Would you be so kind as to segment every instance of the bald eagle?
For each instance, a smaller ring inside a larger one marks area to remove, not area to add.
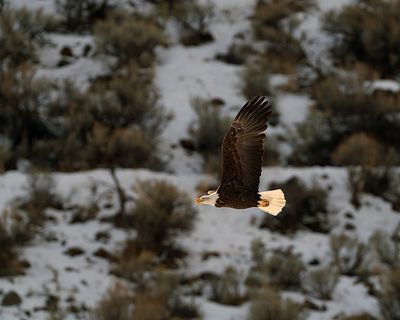
[[[273,215],[279,214],[286,203],[284,195],[281,189],[272,190],[270,191],[258,192],[259,184],[263,161],[263,144],[265,136],[264,132],[267,128],[267,122],[271,112],[271,106],[264,97],[257,97],[252,100],[247,102],[238,113],[230,127],[225,135],[222,145],[222,172],[220,184],[217,190],[211,190],[205,195],[199,197],[195,200],[196,204],[204,204],[219,207],[226,207],[238,209],[242,209],[256,207]]]

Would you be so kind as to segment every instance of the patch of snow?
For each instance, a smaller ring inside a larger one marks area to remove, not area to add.
[[[292,127],[296,124],[303,122],[307,118],[311,105],[312,107],[313,101],[307,95],[293,94],[282,94],[277,97],[276,102],[277,107],[279,111],[280,117],[280,121],[283,125],[288,127]]]
[[[400,84],[398,81],[387,79],[379,79],[381,80],[370,81],[372,82],[367,82],[366,85],[374,91],[375,90],[390,91],[394,93],[396,93],[400,91]]]

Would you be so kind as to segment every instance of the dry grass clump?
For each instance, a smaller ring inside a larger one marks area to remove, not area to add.
[[[382,231],[376,231],[371,238],[370,242],[378,254],[381,260],[392,268],[400,266],[400,243],[399,239],[395,236],[391,237],[386,233]]]
[[[56,183],[54,179],[50,174],[43,172],[33,172],[28,176],[27,187],[27,197],[21,204],[21,208],[27,212],[29,224],[33,226],[41,226],[45,222],[46,216],[44,211],[48,208],[61,208],[62,206],[61,200],[55,192]]]
[[[32,237],[32,232],[24,214],[14,208],[5,209],[0,215],[0,277],[6,277],[18,275],[23,273],[26,263],[20,260],[18,254],[19,247],[26,243]]]
[[[134,239],[128,239],[125,243],[121,251],[116,255],[118,256],[115,264],[112,270],[112,273],[122,278],[126,279],[135,283],[139,286],[144,286],[147,280],[148,272],[154,269],[158,264],[158,260],[156,255],[154,252],[147,250],[138,251],[136,244]]]
[[[278,186],[284,190],[287,203],[281,214],[276,217],[272,217],[266,214],[261,226],[267,228],[284,233],[291,233],[296,231],[300,228],[306,228],[315,232],[327,232],[329,228],[327,201],[328,192],[316,184],[310,187],[306,186],[301,180],[296,177],[293,177],[286,181],[279,183],[272,183],[269,187],[269,189],[274,189]]]
[[[155,278],[149,282],[135,294],[135,304],[132,315],[132,320],[167,320],[202,319],[198,306],[191,301],[183,298],[178,287],[178,280],[175,276],[163,273],[156,274]]]
[[[338,146],[332,154],[332,162],[336,165],[342,166],[353,165],[369,166],[368,167],[379,165],[383,159],[382,155],[385,155],[384,151],[380,143],[374,138],[363,132],[355,133],[346,139],[340,144]]]
[[[266,251],[262,242],[256,240],[252,242],[252,255],[253,265],[249,272],[246,281],[246,283],[250,290],[255,292],[267,285],[278,288],[287,289],[299,289],[301,286],[301,273],[306,269],[299,255],[293,253],[290,249],[282,250],[278,250],[274,252],[268,257],[265,256]]]
[[[278,27],[283,20],[296,13],[308,10],[312,8],[315,4],[315,1],[311,0],[267,0],[261,0],[257,2],[254,12],[253,28],[256,36],[261,39],[263,38],[265,30],[269,27]]]
[[[378,167],[352,167],[354,166],[348,168],[348,183],[352,195],[351,200],[352,204],[356,207],[360,207],[361,203],[360,197],[363,192],[371,194],[382,198],[392,203],[393,208],[396,210],[396,206],[398,195],[397,182],[398,176],[395,172],[391,170],[391,167],[382,166]]]
[[[68,81],[60,90],[59,95],[51,104],[51,111],[48,115],[48,119],[55,137],[38,146],[36,155],[53,155],[51,165],[62,170],[69,170],[86,169],[96,167],[145,167],[157,169],[163,167],[158,153],[159,141],[159,135],[170,117],[158,103],[158,93],[152,82],[152,73],[145,73],[136,66],[132,65],[120,72],[106,82],[93,84],[89,92],[82,92]]]
[[[400,22],[398,18],[400,14],[400,1],[366,0],[359,4],[351,4],[343,7],[341,10],[328,12],[323,19],[323,29],[335,37],[336,41],[333,42],[332,51],[333,57],[339,62],[346,65],[353,65],[356,61],[360,61],[379,71],[383,76],[392,75],[400,68],[400,59],[398,53],[398,49],[400,45]]]
[[[377,162],[372,165],[395,165],[399,163],[400,157],[396,151],[399,147],[399,134],[400,123],[396,115],[399,109],[399,103],[390,95],[379,95],[368,92],[364,82],[354,77],[328,77],[315,83],[313,91],[317,110],[311,113],[306,121],[298,126],[294,144],[294,150],[291,161],[295,164],[310,165],[327,165],[335,163],[349,165],[358,165],[363,158],[366,163],[373,159]],[[359,143],[358,149],[363,148],[363,155],[368,148],[374,148],[371,152],[376,156],[371,159],[367,157],[357,158],[345,155],[351,153],[347,150]]]
[[[35,233],[44,223],[46,219],[45,210],[50,207],[57,208],[61,208],[61,202],[54,190],[55,186],[54,180],[50,175],[42,173],[34,173],[28,176],[27,181],[26,197],[16,200],[0,214],[0,276],[13,276],[23,273],[23,269],[27,266],[26,262],[19,260],[18,253],[19,248],[31,240]]]
[[[94,320],[186,320],[193,319],[200,320],[202,317],[198,306],[190,300],[183,297],[178,286],[178,280],[175,276],[164,273],[160,273],[148,278],[146,282],[136,288],[135,293],[118,283],[109,289],[105,296],[99,302],[92,313]]]
[[[386,275],[382,282],[382,291],[378,298],[381,311],[384,319],[387,320],[400,319],[400,268],[396,268],[386,274]]]
[[[142,16],[125,14],[125,12],[115,12],[109,15],[106,19],[99,22],[95,25],[94,30],[98,50],[103,53],[117,58],[117,66],[122,66],[132,62],[137,64],[141,67],[148,67],[152,66],[155,60],[155,47],[166,44],[166,38],[161,27],[153,19]]]
[[[281,1],[277,0],[271,0],[267,1],[258,1],[254,11],[252,26],[255,37],[260,40],[266,40],[267,44],[265,52],[265,59],[269,64],[271,68],[274,72],[280,72],[289,73],[293,72],[297,64],[305,62],[306,56],[298,40],[294,38],[293,34],[298,22],[292,17],[296,13],[310,9],[314,5],[314,1],[310,0],[304,0],[300,1],[288,0]]]
[[[399,156],[393,147],[385,147],[374,138],[367,134],[362,133],[355,133],[349,137],[344,139],[334,151],[332,154],[332,162],[336,165],[342,165],[351,166],[349,169],[349,184],[352,194],[352,202],[356,207],[360,207],[360,196],[362,192],[367,192],[374,195],[382,197],[390,201],[395,196],[396,188],[393,187],[393,182],[395,179],[395,173],[390,170],[391,166],[399,161]]]
[[[134,64],[129,64],[125,69],[115,76],[108,83],[101,83],[93,85],[89,92],[94,94],[94,106],[90,106],[94,118],[101,123],[110,127],[125,128],[131,126],[137,126],[146,133],[150,134],[154,137],[157,137],[170,116],[164,112],[158,101],[159,97],[159,93],[153,82],[153,72],[149,71],[144,71]]]
[[[19,66],[25,63],[35,62],[36,58],[35,50],[45,43],[45,33],[56,28],[57,22],[51,17],[44,14],[41,10],[33,11],[25,8],[17,9],[10,9],[7,5],[0,13],[0,70]]]
[[[349,185],[352,195],[351,202],[357,207],[361,206],[360,197],[362,192],[366,192],[386,198],[391,194],[391,181],[393,180],[389,166],[399,161],[397,152],[391,147],[385,147],[373,137],[363,132],[353,134],[342,141],[333,152],[331,156],[333,164],[344,166],[350,166],[348,170]]]
[[[252,61],[245,64],[241,76],[242,83],[241,86],[241,91],[244,97],[249,100],[253,99],[256,96],[266,96],[270,97],[274,95],[273,94],[270,84],[269,75],[269,69],[256,61]]]
[[[174,13],[175,18],[180,28],[181,36],[181,43],[186,46],[194,46],[203,44],[214,40],[213,36],[209,30],[209,26],[214,16],[214,7],[211,2],[209,2],[202,4],[195,1],[185,1],[176,6]]]
[[[131,317],[133,302],[133,296],[131,292],[125,287],[121,283],[116,283],[115,285],[109,288],[107,292],[103,297],[97,304],[93,312],[93,316],[95,320],[130,320],[133,318]]]
[[[289,250],[284,251],[279,251],[275,252],[272,256],[268,258],[264,266],[271,285],[275,285],[282,288],[289,289],[298,289],[301,285],[301,272],[303,272],[305,268],[304,264],[301,259],[300,256],[295,254]]]
[[[133,128],[115,129],[95,123],[90,133],[89,131],[88,148],[86,151],[88,166],[111,167],[117,166],[122,167],[138,168],[139,167],[159,168],[163,165],[157,155],[153,140],[141,130]]]
[[[340,273],[345,275],[352,276],[358,274],[362,265],[366,251],[366,246],[355,238],[350,237],[345,234],[341,234],[337,235],[332,235],[330,238],[330,245],[332,252],[333,260],[335,264],[338,268]]]
[[[137,235],[134,241],[139,251],[148,250],[155,252],[157,254],[163,254],[168,257],[168,253],[177,248],[174,239],[180,232],[189,231],[192,227],[196,213],[197,213],[192,204],[193,202],[187,194],[177,189],[175,185],[163,180],[148,180],[139,182],[135,187],[135,191],[137,196],[132,213],[134,226],[137,232]]]
[[[339,275],[335,267],[327,265],[328,266],[317,269],[316,270],[308,271],[302,281],[304,287],[308,293],[317,298],[327,300],[331,299],[331,295],[336,286],[339,279]]]
[[[194,125],[189,130],[190,136],[194,145],[194,149],[202,155],[204,164],[204,171],[209,172],[215,172],[220,164],[220,150],[223,139],[231,123],[231,119],[222,116],[220,108],[213,106],[211,102],[197,97],[197,98],[192,99],[192,105],[196,115],[196,119]]]
[[[210,300],[226,305],[232,305],[234,306],[242,304],[246,300],[246,296],[241,292],[241,279],[240,275],[234,267],[227,267],[222,275],[215,277],[210,280],[211,290]]]
[[[216,59],[224,62],[230,64],[238,65],[242,65],[246,63],[253,54],[255,53],[253,48],[249,44],[240,42],[236,41],[232,43],[229,46],[226,53],[219,53],[216,55]]]
[[[359,314],[353,315],[341,317],[340,320],[378,320],[375,317],[367,313],[363,313]]]
[[[19,68],[0,73],[0,134],[2,134],[8,139],[10,146],[10,152],[8,162],[12,169],[16,167],[16,160],[20,157],[29,158],[34,149],[35,145],[38,141],[52,136],[47,123],[42,116],[49,102],[51,91],[51,86],[49,82],[42,79],[35,78],[35,70],[26,65]]]
[[[300,320],[305,318],[302,306],[288,299],[282,299],[278,294],[274,292],[270,289],[264,289],[262,293],[257,296],[251,303],[248,314],[246,319],[249,320]]]

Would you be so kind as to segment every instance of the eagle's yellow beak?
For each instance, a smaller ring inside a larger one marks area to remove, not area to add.
[[[201,201],[201,197],[197,197],[195,200],[195,204],[201,204],[202,200]]]

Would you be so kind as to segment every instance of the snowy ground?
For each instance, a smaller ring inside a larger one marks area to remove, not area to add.
[[[225,52],[237,32],[249,32],[249,17],[255,0],[214,0],[216,7],[216,15],[211,29],[216,41],[202,46],[187,48],[177,43],[159,51],[159,61],[156,71],[156,82],[161,94],[161,104],[174,114],[174,118],[162,135],[166,151],[171,157],[169,170],[174,174],[155,173],[145,170],[118,170],[118,175],[125,190],[132,193],[132,187],[138,179],[148,178],[167,179],[186,191],[193,197],[197,196],[196,186],[207,177],[200,174],[200,158],[188,154],[180,148],[171,149],[170,145],[179,145],[179,140],[187,136],[187,129],[193,120],[194,114],[190,106],[190,99],[196,96],[204,98],[222,98],[225,102],[222,111],[232,116],[243,103],[243,99],[238,88],[240,67],[226,64],[214,59],[217,53]],[[94,256],[94,252],[100,248],[113,252],[120,247],[129,234],[97,219],[84,223],[70,224],[72,212],[51,210],[48,214],[55,219],[47,222],[39,236],[22,251],[22,255],[31,265],[24,276],[19,276],[12,279],[0,278],[0,301],[5,291],[14,290],[22,297],[22,303],[17,307],[0,307],[0,319],[48,319],[48,315],[43,308],[50,293],[59,296],[63,309],[71,305],[69,297],[74,297],[73,305],[84,305],[89,308],[94,307],[106,290],[117,279],[109,274],[110,264],[107,260]],[[263,212],[253,209],[240,212],[235,210],[200,207],[194,230],[190,234],[181,236],[178,241],[190,253],[179,270],[186,275],[195,275],[205,271],[222,272],[228,266],[233,265],[245,275],[250,265],[250,246],[252,239],[260,238],[268,249],[293,247],[306,263],[317,257],[322,263],[330,263],[329,235],[301,231],[289,238],[257,227],[253,222],[262,220]],[[344,231],[345,212],[353,212],[355,230],[350,232],[356,234],[359,239],[366,242],[375,230],[382,230],[391,233],[400,220],[400,215],[392,211],[389,204],[378,198],[364,195],[361,208],[357,210],[351,205],[348,191],[346,170],[335,168],[264,168],[259,189],[264,189],[272,181],[285,180],[296,175],[308,184],[315,182],[332,188],[329,197],[332,220],[336,222],[333,232]],[[51,34],[49,38],[52,44],[41,50],[38,74],[55,80],[72,79],[79,87],[85,87],[90,79],[106,72],[107,68],[101,59],[84,57],[82,51],[86,44],[94,45],[92,36]],[[339,314],[353,314],[365,311],[379,318],[379,309],[376,299],[367,294],[367,288],[350,277],[342,276],[334,292],[332,301],[316,302],[325,304],[328,309],[324,312],[310,311],[308,319],[328,320]],[[71,204],[86,204],[103,191],[112,181],[108,172],[103,169],[88,172],[67,174],[55,174],[58,194]],[[337,1],[319,0],[319,7],[305,16],[298,32],[307,36],[304,44],[311,61],[316,63],[320,60],[326,61],[326,46],[330,40],[320,32],[319,16],[326,10],[352,1],[348,0]],[[281,132],[304,120],[312,104],[310,97],[302,94],[278,93],[274,105],[281,113]],[[206,320],[245,320],[248,304],[237,307],[224,306],[209,301],[204,297],[196,299]],[[25,195],[26,176],[17,172],[8,172],[0,176],[0,213],[5,212],[12,198]],[[51,0],[14,0],[11,5],[33,8],[44,7],[46,12],[54,12],[54,7]],[[73,49],[74,61],[66,67],[56,67],[60,58],[59,49],[68,44]],[[83,248],[83,253],[72,258],[64,253],[74,247]],[[110,240],[96,240],[97,232],[106,232],[110,234]],[[96,195],[91,195],[90,190],[92,183],[100,183],[101,187]],[[219,256],[203,260],[202,254],[211,251],[219,252]],[[288,293],[300,301],[306,299],[301,293]],[[109,209],[103,208],[98,217],[107,215]],[[68,313],[64,319],[77,319],[74,314]],[[278,84],[284,77],[278,75],[273,77]]]
[[[46,224],[42,233],[27,247],[23,250],[23,257],[31,263],[25,275],[10,279],[0,279],[0,293],[15,289],[24,301],[18,308],[10,307],[0,309],[0,317],[6,319],[46,319],[46,313],[41,311],[49,294],[59,296],[62,302],[61,306],[68,307],[68,297],[73,296],[75,302],[82,302],[87,307],[93,307],[107,289],[116,279],[109,275],[110,265],[104,258],[94,256],[94,252],[101,248],[113,253],[129,235],[124,231],[115,229],[110,224],[94,220],[84,223],[70,224],[72,212],[51,210],[48,214],[54,218]],[[178,242],[189,251],[189,255],[180,269],[186,276],[195,275],[209,271],[220,273],[227,267],[233,265],[243,274],[247,272],[251,263],[250,246],[252,240],[261,238],[268,250],[292,247],[294,252],[300,253],[305,263],[317,258],[323,264],[330,263],[329,235],[306,232],[299,232],[290,238],[257,227],[253,222],[262,219],[263,213],[256,209],[249,209],[243,212],[229,209],[219,209],[207,207],[200,207],[194,231],[179,238]],[[264,168],[261,185],[264,186],[272,180],[284,180],[297,175],[310,184],[314,182],[332,186],[332,191],[329,197],[333,219],[344,220],[343,214],[350,210],[354,215],[355,234],[363,241],[367,241],[373,232],[379,229],[391,233],[400,220],[400,216],[389,208],[388,204],[378,199],[367,197],[362,198],[364,205],[358,210],[354,210],[349,203],[344,169],[328,168],[302,169]],[[332,301],[322,303],[327,306],[327,312],[311,312],[308,319],[331,319],[334,314],[367,311],[372,314],[377,314],[377,300],[367,295],[367,288],[352,278],[343,276],[334,292]],[[96,182],[105,187],[112,182],[109,173],[103,169],[89,172],[76,174],[56,174],[57,191],[70,205],[83,203],[84,199],[90,197],[91,182]],[[146,170],[119,170],[118,175],[125,190],[131,190],[136,180],[151,178],[168,180],[188,192],[193,197],[197,196],[196,186],[204,177],[200,175],[171,175],[151,172]],[[8,202],[16,196],[24,196],[25,175],[15,172],[9,172],[0,177],[1,206],[6,209]],[[247,304],[240,307],[226,307],[199,298],[197,301],[204,310],[207,319],[243,319]],[[72,257],[66,254],[67,250],[75,247],[82,248],[82,254]],[[97,232],[108,232],[111,236],[109,240],[96,240]],[[202,260],[202,254],[209,251],[218,252],[220,256]],[[99,218],[106,215],[108,208],[99,213]],[[100,188],[94,198],[105,191]],[[339,223],[336,231],[344,227]],[[350,304],[348,300],[349,296],[353,297]],[[26,317],[27,312],[31,313],[31,317]],[[301,301],[305,297],[296,297]]]

